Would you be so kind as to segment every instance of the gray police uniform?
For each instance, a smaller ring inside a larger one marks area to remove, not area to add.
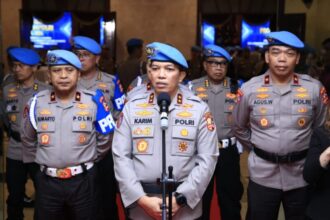
[[[147,84],[149,81],[148,76],[147,74],[143,74],[143,75],[138,76],[132,81],[128,87],[127,92],[127,93],[131,91],[134,88],[139,86],[143,84]]]
[[[112,114],[114,118],[118,118],[119,112],[114,110],[112,101],[114,97],[114,93],[115,85],[113,81],[115,77],[111,75],[101,71],[98,71],[98,72],[94,78],[90,79],[85,79],[81,77],[78,82],[78,86],[84,89],[95,91],[98,89],[102,91],[105,97],[110,108]]]
[[[234,112],[235,132],[237,137],[243,145],[252,149],[248,159],[248,163],[250,178],[252,181],[263,186],[286,191],[306,186],[307,184],[303,179],[302,173],[304,162],[304,151],[308,149],[310,139],[313,129],[319,127],[324,123],[325,119],[327,96],[319,81],[316,80],[307,75],[294,74],[292,81],[287,85],[282,87],[274,85],[268,71],[264,75],[258,76],[243,84],[240,94],[239,101],[235,108]],[[271,162],[256,155],[258,148],[265,152],[281,155],[286,155],[293,152],[299,152],[303,157],[294,162],[286,161]]]
[[[35,109],[35,118],[37,125],[37,131],[32,126],[30,122],[34,120],[30,117],[24,117],[24,127],[22,140],[29,152],[34,152],[36,147],[35,142],[37,138],[38,142],[35,161],[40,165],[44,165],[50,168],[62,168],[79,165],[84,163],[93,162],[103,155],[109,148],[109,136],[100,134],[95,129],[94,123],[96,120],[96,115],[97,107],[95,103],[92,99],[95,93],[87,90],[81,90],[76,92],[75,99],[71,102],[67,104],[63,104],[57,101],[54,91],[46,90],[37,94],[37,99]]]
[[[198,97],[199,97],[208,104],[213,115],[217,129],[218,145],[220,152],[220,154],[215,172],[216,187],[221,211],[221,216],[224,220],[228,219],[232,220],[236,219],[240,219],[240,200],[243,193],[243,187],[240,178],[240,158],[236,143],[236,139],[233,134],[232,128],[233,124],[232,112],[236,103],[236,98],[237,84],[233,86],[231,79],[227,76],[219,85],[212,84],[207,75],[196,80],[192,81],[192,89]],[[213,191],[213,181],[211,181],[203,197],[203,212],[204,218],[209,218],[209,213]]]
[[[50,86],[43,83],[35,79],[33,86],[29,88],[22,88],[18,83],[12,83],[5,86],[3,90],[3,97],[5,102],[6,108],[6,112],[10,120],[11,127],[13,131],[21,132],[21,127],[22,117],[27,115],[25,107],[31,97],[35,94],[50,87]],[[15,160],[23,161],[24,156],[23,155],[23,146],[21,142],[19,142],[12,138],[9,138],[9,146],[7,156],[9,158]],[[32,162],[34,161],[29,161]]]
[[[173,219],[188,220],[199,218],[202,214],[202,203],[201,198],[213,174],[218,156],[216,130],[212,116],[207,105],[199,98],[189,93],[185,93],[180,88],[169,107],[169,127],[166,133],[166,151],[167,165],[174,167],[173,173],[175,178],[180,184],[175,191],[184,195],[187,200],[187,205],[180,209]],[[157,178],[161,178],[162,166],[161,160],[162,150],[161,145],[162,133],[160,126],[159,108],[156,102],[156,98],[153,88],[149,91],[135,96],[126,103],[123,112],[118,120],[113,142],[113,153],[116,178],[118,182],[124,206],[128,208],[129,217],[133,219],[147,220],[152,218],[136,203],[142,195],[157,196],[161,199],[161,194],[148,194],[147,184],[156,185]]]

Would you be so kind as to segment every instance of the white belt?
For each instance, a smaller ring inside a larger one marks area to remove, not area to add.
[[[219,149],[223,149],[231,146],[236,144],[236,137],[230,137],[232,138],[223,139],[218,142],[218,147]]]
[[[69,167],[58,169],[60,168],[51,168],[41,165],[40,164],[40,168],[41,172],[43,172],[47,175],[52,177],[56,177],[62,179],[67,179],[82,173],[85,171],[83,167],[83,165],[81,165]],[[86,165],[86,170],[88,170],[92,168],[94,164],[93,162],[84,163],[85,167]]]

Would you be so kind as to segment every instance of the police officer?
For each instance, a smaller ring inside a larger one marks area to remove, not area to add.
[[[146,64],[141,59],[143,52],[143,42],[141,39],[137,38],[132,38],[127,41],[126,46],[129,56],[123,63],[119,65],[118,70],[119,78],[122,83],[125,92],[127,91],[130,84],[137,76],[142,75],[145,73],[145,66]]]
[[[240,181],[240,158],[235,138],[232,131],[232,113],[236,102],[237,82],[226,76],[231,58],[228,52],[221,47],[214,45],[208,45],[204,48],[203,55],[204,55],[203,66],[207,76],[192,81],[192,90],[203,100],[209,105],[211,111],[214,116],[217,129],[218,145],[220,154],[216,168],[215,173],[217,194],[221,211],[221,220],[240,220],[240,201],[243,191],[243,187]],[[203,219],[210,220],[210,206],[213,194],[213,178],[203,197]]]
[[[169,108],[169,127],[166,133],[166,152],[167,164],[174,167],[174,177],[177,181],[174,188],[173,207],[174,219],[199,219],[202,214],[202,196],[213,174],[218,155],[215,125],[213,121],[213,117],[207,105],[199,98],[190,93],[185,93],[179,88],[179,84],[185,76],[185,71],[188,67],[185,58],[176,48],[162,43],[155,42],[147,46],[148,57],[150,61],[148,65],[148,75],[153,88],[149,91],[135,96],[127,102],[118,121],[113,143],[113,152],[116,175],[124,205],[128,210],[129,218],[147,220],[161,217],[161,187],[157,183],[157,179],[161,177],[162,167],[161,158],[162,154],[161,139],[159,108],[157,104],[157,95],[162,92],[168,93],[172,99]]]
[[[116,118],[123,107],[124,101],[119,97],[115,97],[115,92],[117,83],[115,77],[101,71],[97,68],[97,64],[100,58],[101,48],[99,44],[94,40],[88,37],[82,36],[77,36],[73,38],[74,47],[74,51],[79,58],[82,64],[81,77],[78,83],[79,86],[86,89],[94,91],[98,89],[102,91],[106,99],[111,111],[115,118]],[[113,167],[113,161],[111,151],[111,149],[98,164],[100,176],[101,197],[101,207],[102,209],[99,214],[99,218],[108,220],[113,219],[118,219],[118,215],[116,201],[116,185]]]
[[[8,53],[12,62],[12,70],[15,77],[15,82],[7,84],[3,89],[3,98],[5,106],[6,115],[4,117],[9,117],[8,129],[10,137],[6,161],[6,178],[8,190],[7,209],[8,219],[23,219],[23,200],[25,193],[25,185],[27,178],[28,173],[33,181],[37,167],[37,165],[31,161],[31,163],[23,163],[24,157],[23,152],[24,148],[19,135],[22,132],[20,124],[23,116],[27,114],[26,110],[24,108],[29,99],[36,93],[45,89],[49,86],[35,79],[34,74],[40,61],[39,55],[31,49],[15,47],[8,50]]]
[[[23,122],[24,130],[22,139],[27,149],[33,152],[37,141],[36,162],[41,166],[36,176],[38,189],[37,198],[37,212],[39,219],[64,219],[65,206],[71,215],[71,219],[95,219],[98,197],[97,199],[98,188],[96,184],[97,171],[94,162],[105,155],[109,148],[109,134],[114,128],[114,123],[104,96],[100,90],[94,92],[76,87],[82,66],[77,56],[69,51],[61,50],[54,50],[47,53],[47,63],[49,67],[50,80],[55,88],[38,93],[31,101],[28,107],[29,111]]]
[[[244,146],[251,149],[248,160],[250,179],[248,187],[248,209],[247,218],[252,220],[277,219],[279,207],[282,201],[286,219],[305,219],[304,215],[307,201],[307,184],[303,179],[302,172],[308,148],[312,130],[322,125],[325,119],[327,96],[325,89],[321,86],[320,82],[307,75],[301,75],[294,72],[294,68],[299,63],[300,51],[304,46],[303,42],[295,35],[286,31],[272,32],[267,35],[268,43],[265,54],[265,59],[269,67],[265,74],[253,78],[242,86],[238,93],[239,99],[234,111],[234,127],[236,135]]]

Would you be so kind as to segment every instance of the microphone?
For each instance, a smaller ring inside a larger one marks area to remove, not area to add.
[[[168,113],[169,109],[168,108],[171,102],[171,101],[170,97],[168,93],[163,92],[159,94],[157,98],[157,104],[159,105],[160,109],[160,122],[161,128],[162,130],[166,130],[168,127]]]

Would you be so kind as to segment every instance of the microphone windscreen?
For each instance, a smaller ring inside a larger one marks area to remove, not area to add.
[[[162,101],[166,101],[166,102],[168,106],[171,102],[170,95],[167,93],[163,92],[159,94],[157,98],[157,102],[159,106],[164,102]]]

